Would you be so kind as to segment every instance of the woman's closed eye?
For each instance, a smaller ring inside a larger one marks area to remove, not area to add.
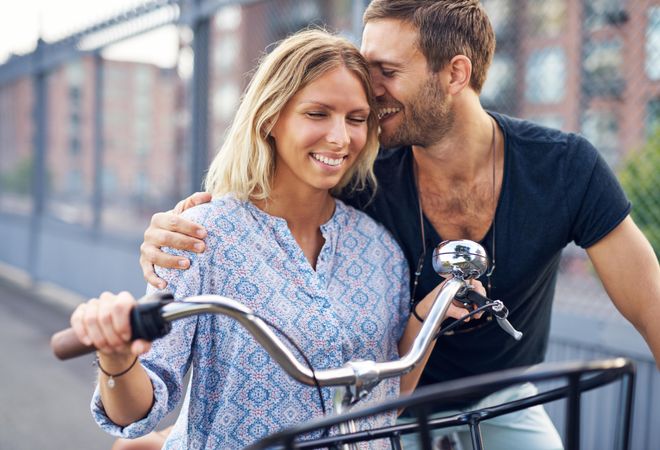
[[[326,112],[320,111],[310,111],[305,113],[306,116],[313,119],[318,119],[327,117],[328,114]]]
[[[348,120],[355,123],[364,123],[367,121],[367,117],[365,116],[350,116],[349,115]]]

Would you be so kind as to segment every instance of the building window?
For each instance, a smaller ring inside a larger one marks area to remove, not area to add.
[[[226,35],[221,37],[214,51],[214,65],[217,71],[225,72],[235,67],[239,51],[239,41],[235,35]]]
[[[286,7],[278,2],[267,2],[271,11],[271,18],[268,25],[270,26],[268,40],[273,41],[279,40],[290,34],[307,27],[316,25],[323,26],[327,18],[321,8],[318,0],[298,0],[294,1],[288,0],[288,12]],[[267,51],[273,50],[274,46],[270,46]]]
[[[230,121],[233,117],[240,99],[240,91],[236,85],[232,83],[233,84],[225,84],[217,90],[213,98],[213,109],[216,119],[226,122]]]
[[[564,125],[564,118],[559,115],[550,114],[552,115],[539,115],[531,116],[527,119],[538,124],[549,128],[558,129],[563,129]]]
[[[593,96],[618,97],[622,92],[624,83],[622,74],[623,60],[622,52],[623,44],[619,38],[607,41],[597,42],[591,42],[585,46],[585,55],[583,66],[585,78],[583,84],[583,88]]]
[[[528,34],[536,36],[550,38],[559,36],[566,28],[566,0],[529,0],[526,2],[528,21],[527,26]]]
[[[515,62],[510,56],[506,55],[496,54],[491,65],[488,72],[488,76],[481,92],[481,97],[484,104],[488,107],[499,110],[507,110],[507,103],[512,101],[515,97],[515,81],[516,77],[515,70]]]
[[[483,5],[487,12],[496,35],[500,38],[502,34],[505,34],[512,29],[512,24],[513,18],[511,0],[484,0]]]
[[[582,133],[601,153],[605,159],[611,166],[615,166],[618,161],[619,131],[618,122],[616,114],[610,111],[592,111],[585,112],[582,123]]]
[[[625,9],[626,0],[587,0],[585,4],[585,24],[589,30],[595,30],[610,26],[618,26],[626,23],[628,19],[628,15]]]
[[[220,31],[231,31],[235,30],[240,26],[242,19],[242,14],[241,7],[236,5],[224,7],[216,14],[214,20],[215,28]]]
[[[652,80],[660,80],[660,7],[656,7],[649,8],[646,35],[646,54],[645,67],[647,76]]]
[[[71,63],[66,66],[66,76],[69,86],[81,86],[83,82],[84,78],[84,73],[82,64],[80,61],[76,61]]]
[[[81,129],[81,118],[79,113],[76,109],[70,113],[69,119],[69,130],[70,136],[79,136]]]
[[[545,104],[559,103],[563,98],[565,93],[566,77],[566,58],[564,50],[559,47],[553,47],[536,51],[531,54],[527,62],[526,69],[526,98],[530,103]]]
[[[79,155],[81,152],[81,144],[79,138],[74,136],[70,140],[70,147],[69,145],[71,155]]]
[[[77,106],[81,103],[81,99],[82,95],[80,87],[76,86],[71,86],[69,89],[69,99],[71,103],[73,106]]]

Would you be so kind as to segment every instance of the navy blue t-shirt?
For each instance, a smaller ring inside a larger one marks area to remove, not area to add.
[[[505,150],[503,183],[495,217],[496,266],[491,279],[492,289],[488,297],[502,300],[510,312],[509,319],[513,326],[525,334],[521,341],[516,341],[499,327],[495,321],[473,320],[454,334],[439,339],[420,381],[421,386],[448,380],[542,362],[546,351],[550,325],[551,305],[554,294],[561,251],[571,241],[586,249],[611,232],[629,213],[631,206],[612,171],[592,145],[580,135],[569,134],[498,114],[490,113],[503,131]],[[375,164],[378,188],[372,199],[370,192],[361,192],[345,199],[350,204],[361,209],[387,227],[401,245],[413,274],[422,251],[417,195],[413,173],[413,156],[410,146],[391,150],[382,150]],[[426,257],[415,300],[421,299],[443,280],[432,269],[432,249],[443,240],[425,217]],[[493,241],[492,226],[481,243],[490,255]]]

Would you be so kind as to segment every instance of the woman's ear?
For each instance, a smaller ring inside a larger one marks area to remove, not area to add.
[[[275,139],[276,137],[276,118],[271,118],[266,121],[266,122],[264,126],[264,129],[266,137]]]

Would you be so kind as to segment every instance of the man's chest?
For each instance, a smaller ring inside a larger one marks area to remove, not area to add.
[[[423,213],[443,240],[466,239],[481,241],[489,230],[495,213],[496,199],[492,190],[481,187],[467,189],[462,188],[435,190],[428,190],[420,189],[420,196]]]

